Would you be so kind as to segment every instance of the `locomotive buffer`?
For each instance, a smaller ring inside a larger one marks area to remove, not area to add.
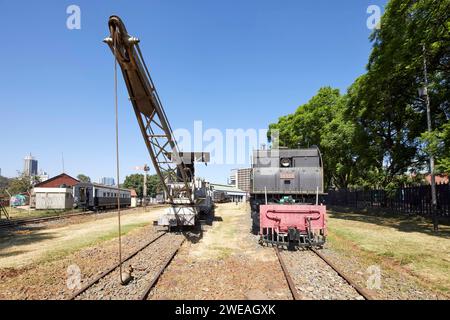
[[[195,225],[197,214],[204,212],[208,212],[212,207],[209,183],[195,178],[194,162],[209,162],[210,153],[198,152],[180,152],[176,142],[169,122],[139,47],[139,39],[129,35],[121,19],[116,16],[110,16],[109,23],[110,36],[104,39],[112,51],[116,61],[120,66],[133,108],[153,165],[164,192],[166,202],[172,204],[158,221],[158,225],[170,227]]]

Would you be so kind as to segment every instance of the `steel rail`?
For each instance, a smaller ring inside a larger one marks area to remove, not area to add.
[[[374,298],[363,288],[358,285],[350,278],[344,273],[333,263],[321,253],[317,250],[313,248],[309,249],[313,252],[332,268],[336,273],[340,276],[362,296],[366,300],[374,300]]]
[[[112,272],[116,269],[123,263],[129,260],[153,243],[162,237],[167,234],[167,232],[163,232],[163,233],[154,238],[147,243],[143,246],[133,252],[120,262],[116,264],[112,267],[105,271],[103,273],[96,277],[83,287],[74,293],[68,300],[73,300],[91,287],[103,278]]]
[[[0,229],[11,228],[17,226],[30,224],[51,221],[58,220],[62,220],[74,217],[83,216],[90,216],[96,214],[101,214],[113,212],[118,208],[114,208],[101,211],[91,211],[93,210],[77,213],[71,213],[55,216],[37,218],[21,219],[0,220]],[[149,208],[161,208],[166,205],[156,205],[154,206],[149,206]],[[122,208],[121,211],[126,211],[135,209],[137,208]]]
[[[67,219],[70,218],[80,216],[89,216],[97,213],[101,214],[111,212],[117,209],[116,208],[108,210],[102,212],[92,211],[88,211],[77,213],[71,213],[55,216],[37,218],[21,219],[0,220],[0,229],[5,228],[10,228],[16,226],[30,224],[50,221]],[[136,208],[122,208],[122,210],[130,210]]]
[[[143,300],[147,299],[148,295],[153,287],[154,287],[165,270],[171,262],[185,241],[186,239],[185,237],[180,243],[178,247],[174,251],[166,261],[162,267],[158,272],[156,275],[149,284],[141,295],[139,299],[139,300]]]
[[[281,256],[278,248],[274,247],[276,248],[274,248],[279,261],[282,268],[282,270],[286,279],[291,293],[294,300],[303,300],[299,293],[298,292],[292,279],[284,262],[284,261]]]

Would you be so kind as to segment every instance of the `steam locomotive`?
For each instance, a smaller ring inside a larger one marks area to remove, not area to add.
[[[326,241],[326,207],[320,202],[323,195],[323,165],[320,150],[316,148],[300,149],[281,149],[256,150],[253,152],[252,165],[252,190],[250,196],[250,200],[252,220],[252,232],[259,235],[261,244],[275,245],[292,249],[302,247],[321,247]]]

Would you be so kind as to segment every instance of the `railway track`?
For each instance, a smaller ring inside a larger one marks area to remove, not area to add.
[[[68,219],[73,217],[86,216],[96,214],[100,214],[112,212],[117,211],[117,209],[108,209],[110,210],[96,211],[87,211],[76,213],[71,213],[54,216],[35,218],[20,219],[0,220],[0,229],[6,229],[25,225],[43,223],[52,221]],[[126,211],[135,209],[137,208],[122,208],[121,211]],[[151,208],[156,208],[163,207],[163,205],[159,205],[161,206],[155,206]]]
[[[150,292],[154,287],[165,270],[175,256],[185,240],[184,236],[164,232],[149,241],[126,257],[122,260],[123,270],[125,270],[127,265],[133,266],[132,279],[127,285],[121,285],[119,272],[120,268],[120,264],[118,263],[94,278],[71,296],[68,300],[88,299],[124,299],[143,300],[147,299]]]
[[[303,300],[296,288],[294,283],[290,275],[286,265],[282,257],[278,248],[275,248],[275,251],[281,266],[283,272],[289,287],[291,293],[294,300]]]
[[[334,280],[332,279],[331,283],[324,284],[324,286],[334,286],[333,290],[328,290],[334,294],[334,299],[347,299],[351,298],[356,299],[373,300],[373,297],[363,288],[358,285],[332,262],[316,249],[311,249],[303,251],[289,252],[288,253],[295,262],[295,266],[300,268],[295,276],[292,275],[293,263],[291,263],[291,268],[289,268],[289,264],[285,260],[281,251],[277,248],[275,248],[276,253],[293,298],[295,300],[301,300],[312,299],[311,295],[308,291],[322,290],[322,288],[313,287],[309,286],[306,293],[300,293],[298,289],[299,287],[304,286],[304,283],[314,281],[316,276],[319,282],[325,282],[328,274],[328,278],[333,277],[333,273],[341,279],[341,281]],[[302,262],[305,262],[312,257],[304,254],[312,254],[320,259],[320,261],[326,265],[326,268],[331,268],[332,272],[327,271],[325,275],[320,274],[320,263],[319,263],[312,267],[319,271],[308,279],[302,283],[300,283],[299,279],[306,276],[302,273],[312,269],[306,266],[302,268]],[[354,293],[349,293],[349,287],[351,287]],[[346,288],[341,284],[345,283],[348,287]],[[328,289],[325,287],[324,291]]]

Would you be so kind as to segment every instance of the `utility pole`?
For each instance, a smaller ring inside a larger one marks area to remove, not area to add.
[[[147,175],[150,170],[150,167],[146,164],[143,166],[137,166],[133,168],[140,171],[140,170],[144,171],[143,184],[143,200],[142,204],[145,208],[146,207],[147,201],[146,202],[147,194]]]
[[[430,105],[430,99],[428,93],[428,78],[427,71],[426,48],[424,43],[422,47],[423,51],[423,59],[424,87],[419,90],[419,95],[425,99],[426,106],[427,112],[427,120],[428,132],[432,132],[431,114]],[[435,172],[434,174],[435,168],[434,155],[430,153],[429,158],[430,171],[431,183],[431,192],[432,210],[433,228],[436,233],[438,229],[437,202],[436,191]]]

